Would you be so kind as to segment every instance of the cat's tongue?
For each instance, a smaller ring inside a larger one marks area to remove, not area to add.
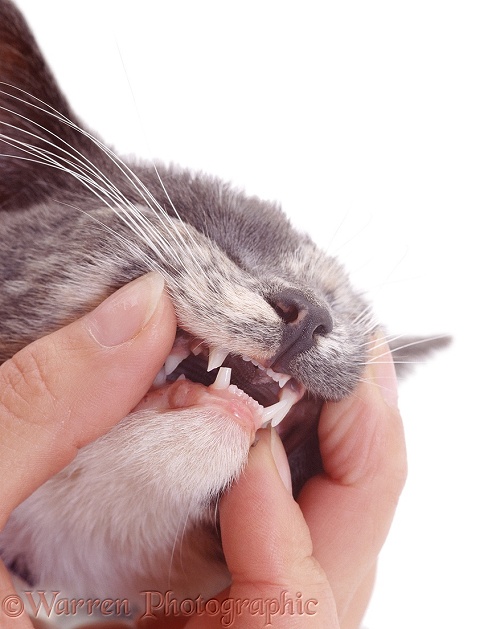
[[[136,407],[135,411],[147,409],[154,410],[162,413],[171,410],[194,407],[212,408],[240,425],[253,436],[256,430],[261,427],[266,420],[265,410],[259,403],[236,386],[229,384],[230,378],[229,369],[221,368],[221,373],[214,383],[208,387],[183,378],[150,391],[146,395]]]

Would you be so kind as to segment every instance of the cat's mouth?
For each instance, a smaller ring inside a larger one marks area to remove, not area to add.
[[[220,348],[210,348],[201,340],[179,331],[171,352],[153,384],[153,390],[162,389],[182,379],[208,387],[209,392],[218,392],[218,396],[231,400],[234,396],[238,402],[242,404],[244,395],[249,399],[244,401],[248,409],[252,410],[256,428],[269,425],[276,426],[288,415],[296,403],[300,401],[305,392],[305,387],[290,375],[276,372],[245,355],[237,355]]]

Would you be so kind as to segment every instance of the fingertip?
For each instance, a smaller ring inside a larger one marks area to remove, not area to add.
[[[165,282],[163,276],[157,272],[150,272],[125,285],[110,295],[93,310],[84,316],[78,323],[101,348],[114,348],[135,340],[148,329],[154,328],[155,322],[162,328],[160,332],[171,333],[176,326],[175,314],[168,295],[165,291]]]
[[[177,328],[177,323],[176,314],[170,297],[163,284],[163,288],[160,293],[153,312],[142,331],[141,336],[145,333],[149,335],[156,335],[158,338],[158,343],[160,347],[159,353],[165,358],[169,353],[173,345]]]
[[[102,347],[113,347],[123,344],[137,336],[144,328],[153,316],[161,300],[164,287],[164,278],[158,273],[152,272],[138,278],[122,287],[107,298],[81,320],[81,325],[85,327],[94,340]]]
[[[385,338],[379,335],[373,339],[368,362],[360,382],[353,393],[341,401],[326,403],[322,410],[319,426],[319,438],[324,468],[331,479],[345,485],[354,484],[371,477],[398,461],[400,467],[406,466],[403,426],[398,408],[397,380],[394,363]]]
[[[226,509],[240,508],[247,502],[251,507],[257,502],[264,503],[269,502],[271,496],[290,494],[288,487],[290,472],[284,449],[274,429],[266,428],[257,431],[255,443],[250,449],[246,466],[239,478],[224,496],[221,502],[221,514],[226,513]]]
[[[261,450],[265,445],[271,456],[277,472],[286,490],[292,495],[292,485],[291,474],[287,456],[283,445],[278,433],[275,428],[270,426],[269,428],[260,429],[257,433],[257,441],[262,440],[261,445]],[[249,463],[253,466],[253,453],[251,453]],[[269,459],[269,454],[267,454],[267,458]]]
[[[250,450],[248,463],[241,476],[222,499],[220,507],[220,515],[223,549],[231,575],[241,583],[286,583],[299,565],[303,568],[305,558],[311,559],[312,546],[308,528],[301,512],[291,493],[291,481],[287,480],[289,469],[282,469],[285,480],[280,475],[272,450],[281,459],[283,447],[279,439],[273,444],[274,436],[270,429],[258,430],[258,442]],[[299,578],[307,581],[300,568]]]
[[[307,619],[307,626],[314,627],[324,626],[337,627],[335,605],[326,574],[313,555],[313,547],[309,529],[298,504],[294,500],[286,479],[282,478],[274,458],[280,460],[283,448],[278,436],[276,442],[272,429],[259,430],[259,439],[250,452],[248,465],[238,480],[221,502],[220,520],[223,550],[231,576],[230,598],[241,600],[280,600],[283,595],[297,592],[305,599],[317,601],[316,613]],[[295,619],[288,615],[289,609],[284,607],[279,618],[274,618],[273,626],[289,628]],[[245,611],[242,620],[244,626],[255,626],[256,618],[247,617]],[[330,619],[329,624],[325,623],[324,618]]]

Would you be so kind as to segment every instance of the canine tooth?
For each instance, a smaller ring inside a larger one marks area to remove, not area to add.
[[[178,347],[177,346],[167,358],[164,367],[166,374],[167,375],[171,374],[178,366],[180,363],[190,355],[190,351],[188,348]]]
[[[279,418],[278,423],[287,413],[290,409],[292,405],[289,400],[282,400],[268,407],[264,408],[262,415],[263,419],[263,423],[271,421],[271,425],[277,425],[274,423],[275,417]],[[281,414],[285,411],[283,415]]]
[[[227,356],[229,352],[224,349],[213,348],[209,350],[208,364],[207,371],[210,371],[217,368],[221,366]]]
[[[231,376],[232,371],[231,368],[220,367],[216,379],[212,385],[209,385],[215,389],[224,389],[228,388],[230,384]]]
[[[180,374],[180,376],[175,380],[178,381],[186,380],[186,378],[184,374]]]
[[[293,405],[297,402],[300,398],[301,397],[299,393],[290,388],[284,388],[280,391],[279,396],[279,400],[282,401],[286,401]]]
[[[274,416],[271,421],[271,427],[275,427],[285,418],[292,406],[293,405],[290,405],[286,408],[285,408]]]

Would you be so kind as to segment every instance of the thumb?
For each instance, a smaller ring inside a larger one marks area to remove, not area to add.
[[[85,317],[29,345],[0,367],[0,476],[2,480],[0,508],[0,529],[11,511],[39,486],[73,459],[79,448],[100,436],[127,414],[146,392],[172,346],[175,330],[174,314],[169,298],[163,294],[164,280],[158,273],[149,273],[116,292]]]
[[[220,516],[223,550],[233,580],[228,597],[236,602],[236,622],[242,622],[243,627],[263,627],[263,621],[276,627],[301,627],[303,623],[308,627],[338,627],[332,594],[325,574],[313,556],[310,533],[299,507],[292,497],[288,465],[283,447],[275,429],[258,431],[259,442],[251,449],[247,467],[237,482],[221,501]]]

